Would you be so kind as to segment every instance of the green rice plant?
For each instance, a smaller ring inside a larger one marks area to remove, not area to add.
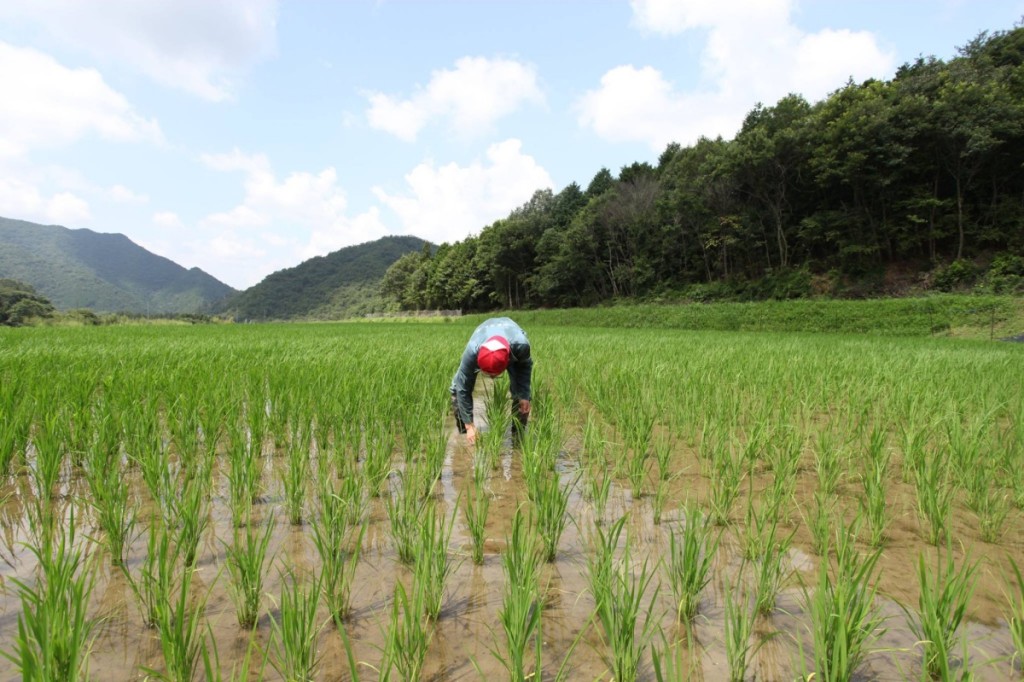
[[[836,492],[841,474],[844,469],[843,463],[844,457],[843,452],[836,441],[837,439],[833,431],[824,429],[818,432],[814,454],[818,484],[817,488],[824,494],[830,496]]]
[[[728,523],[736,500],[739,496],[743,479],[745,475],[744,462],[743,458],[735,454],[729,449],[719,449],[713,454],[714,462],[711,469],[711,492],[708,502],[711,512],[711,518],[716,525],[724,526]]]
[[[103,538],[110,555],[111,565],[116,566],[123,566],[135,526],[137,522],[138,508],[131,498],[127,479],[115,461],[102,461],[98,458],[85,466],[85,474],[91,493],[90,503],[94,507],[96,520],[103,533]],[[110,460],[109,456],[104,456],[102,460]]]
[[[229,592],[234,603],[239,626],[245,629],[254,629],[259,618],[269,543],[275,526],[275,517],[271,514],[260,527],[253,524],[251,520],[240,528],[234,526],[232,543],[221,542],[224,546],[229,577]]]
[[[823,559],[819,565],[817,579],[813,590],[803,585],[804,607],[809,615],[813,646],[814,679],[833,680],[851,680],[870,647],[884,632],[884,620],[874,603],[876,591],[875,573],[880,549],[862,557],[856,550],[853,539],[857,533],[857,522],[849,529],[840,521],[836,533],[836,567],[834,576],[829,572],[829,562]],[[805,670],[803,678],[810,679]]]
[[[990,543],[997,542],[1001,537],[1005,529],[1005,524],[1012,507],[1010,495],[1002,486],[1003,475],[993,456],[982,455],[979,460],[967,471],[971,472],[964,479],[967,492],[967,506],[977,517],[979,530],[982,540]]]
[[[228,502],[234,525],[239,526],[243,524],[250,518],[252,505],[259,495],[262,475],[262,457],[252,448],[252,439],[241,423],[229,421],[228,466],[227,478],[228,484]]]
[[[1019,665],[1024,665],[1024,575],[1016,562],[1011,555],[1008,559],[1013,573],[1012,579],[1006,581],[1009,586],[1008,602],[1005,615],[1008,624],[1014,651],[1011,663],[1015,662]],[[1015,580],[1016,586],[1012,584]]]
[[[165,665],[165,671],[144,668],[145,672],[156,679],[172,682],[191,682],[196,679],[204,664],[209,658],[209,642],[213,643],[213,635],[203,617],[206,603],[209,596],[209,590],[199,598],[197,603],[192,603],[191,587],[194,570],[186,567],[181,573],[176,596],[158,605],[156,624]]]
[[[605,454],[606,444],[600,423],[593,412],[588,412],[583,428],[582,457],[584,464],[602,469],[606,468]]]
[[[194,479],[184,485],[179,497],[173,497],[167,505],[171,510],[171,526],[176,529],[176,545],[186,568],[193,568],[197,559],[199,543],[210,522],[210,502],[205,485],[201,480]]]
[[[767,545],[770,540],[769,534],[773,535],[778,522],[777,510],[767,500],[760,505],[756,504],[751,477],[750,493],[747,499],[747,508],[745,524],[739,532],[743,559],[748,561],[756,559],[767,551]]]
[[[410,565],[414,564],[416,557],[417,544],[419,537],[420,519],[429,502],[406,489],[404,479],[401,484],[385,501],[391,535],[394,542],[399,559],[403,564]]]
[[[88,617],[88,606],[95,583],[94,565],[77,542],[75,531],[75,515],[72,507],[66,531],[55,538],[52,545],[26,547],[38,563],[38,580],[33,584],[16,577],[10,578],[21,604],[17,632],[13,637],[12,650],[0,651],[1,655],[13,663],[22,680],[34,682],[89,679],[87,662],[96,621]]]
[[[665,568],[676,608],[677,619],[684,622],[690,622],[698,612],[701,593],[711,579],[711,569],[721,536],[712,534],[710,517],[702,514],[697,504],[688,500],[684,506],[684,524],[681,531],[673,531],[670,536],[669,555]]]
[[[772,483],[765,491],[765,500],[767,505],[775,510],[779,520],[784,523],[789,523],[791,519],[791,503],[796,495],[797,477],[803,440],[796,433],[785,432],[777,434],[774,444],[768,451],[769,461],[773,474]]]
[[[567,480],[565,484],[561,483],[557,474],[550,473],[543,478],[537,489],[537,497],[534,501],[535,519],[536,529],[542,540],[544,557],[549,563],[555,560],[560,539],[568,522],[567,510],[571,492],[578,480],[578,476]]]
[[[914,472],[914,476],[918,513],[924,528],[926,541],[935,546],[948,534],[955,489],[950,480],[950,468],[945,458],[941,457],[939,453],[921,454],[917,462],[917,466]]]
[[[919,590],[918,613],[914,614],[904,608],[911,629],[923,650],[923,670],[931,679],[951,679],[951,659],[958,636],[957,632],[965,616],[968,603],[975,587],[977,564],[965,558],[958,570],[955,565],[951,544],[948,539],[944,555],[938,550],[937,563],[934,571],[928,566],[923,554],[919,555],[918,566]]]
[[[310,431],[301,427],[293,427],[291,431],[287,449],[287,462],[281,473],[282,485],[284,492],[284,501],[288,519],[292,525],[301,525],[303,520],[303,510],[307,494],[307,488],[312,472],[310,460]]]
[[[867,457],[862,474],[863,495],[861,503],[869,530],[869,544],[873,547],[880,547],[884,542],[890,521],[887,511],[887,497],[889,492],[888,475],[891,453],[886,447],[886,436],[884,428],[875,426],[869,437]]]
[[[591,467],[586,470],[586,483],[585,490],[593,505],[593,514],[595,523],[599,524],[603,522],[606,511],[614,476],[607,466],[602,463]]]
[[[608,650],[608,664],[616,681],[631,682],[637,679],[641,660],[652,639],[658,621],[654,609],[660,586],[656,587],[645,606],[645,597],[654,574],[649,568],[646,558],[637,570],[632,565],[629,539],[627,535],[621,560],[617,568],[613,565],[606,579],[606,586],[595,592],[597,621],[602,625],[603,636]]]
[[[653,439],[653,452],[655,460],[657,463],[659,481],[668,481],[673,475],[671,468],[671,460],[673,449],[673,444],[671,435],[663,433]]]
[[[35,456],[30,459],[30,472],[40,499],[49,500],[54,496],[63,471],[66,449],[65,441],[69,416],[62,411],[58,411],[46,415],[32,436],[32,450]]]
[[[667,498],[669,489],[668,485],[669,481],[664,479],[659,478],[656,484],[655,491],[652,501],[652,512],[653,522],[656,526],[661,524],[664,505]]]
[[[311,517],[312,539],[321,561],[321,576],[324,602],[336,626],[340,629],[350,610],[353,582],[368,524],[365,520],[355,526],[349,522],[350,507],[357,504],[335,493],[329,480],[320,481],[320,514]]]
[[[414,575],[415,590],[421,593],[426,616],[431,621],[435,621],[439,618],[443,602],[444,592],[448,579],[455,568],[449,550],[449,544],[454,522],[454,514],[450,517],[438,510],[438,505],[427,503],[421,517],[417,542]]]
[[[498,614],[505,636],[506,645],[503,651],[493,648],[492,653],[508,672],[510,680],[528,680],[527,670],[528,658],[532,642],[537,654],[534,664],[534,675],[540,670],[541,622],[542,610],[539,577],[540,554],[531,529],[532,522],[523,516],[521,507],[514,515],[510,534],[507,538],[506,549],[502,557],[502,566],[505,579],[502,605]]]
[[[684,659],[683,653],[686,648],[681,642],[669,643],[662,633],[662,642],[660,646],[651,645],[651,651],[652,665],[656,682],[685,682],[689,680],[700,679],[700,665],[699,658],[691,652],[688,660]]]
[[[484,560],[484,546],[486,538],[486,525],[491,498],[481,486],[474,483],[469,488],[469,493],[466,498],[465,507],[466,524],[472,541],[472,560],[475,565],[482,565]]]
[[[755,592],[755,612],[762,614],[769,614],[774,610],[778,596],[793,570],[787,566],[786,560],[796,529],[783,537],[778,537],[778,523],[774,520],[766,528],[762,554],[757,559],[754,570]]]
[[[395,444],[395,435],[389,425],[376,421],[367,425],[365,437],[366,454],[363,463],[363,473],[367,489],[372,497],[379,497],[388,478],[393,472],[392,464],[393,452]]]
[[[286,681],[297,682],[315,679],[320,663],[318,640],[325,623],[318,620],[317,611],[322,589],[321,579],[318,575],[307,584],[293,573],[282,577],[278,617],[271,617],[270,664]]]
[[[746,598],[742,593],[736,594],[727,581],[724,588],[724,636],[729,682],[741,682],[745,679],[750,659],[766,640],[761,640],[756,644],[751,643],[757,611],[748,607]],[[743,571],[741,566],[740,577]]]
[[[916,481],[917,473],[925,462],[929,455],[926,447],[931,435],[931,424],[922,425],[918,419],[908,419],[900,422],[900,441],[903,456],[901,470],[902,479],[904,483],[911,483]]]
[[[253,668],[253,653],[260,648],[255,632],[251,637],[244,656],[233,664],[227,677],[225,677],[226,666],[222,665],[214,638],[210,639],[212,654],[208,648],[203,658],[203,670],[206,682],[247,682],[251,679],[265,679],[265,671],[269,658],[269,652],[264,652],[257,668]]]
[[[26,450],[29,442],[33,408],[32,401],[24,398],[16,403],[14,399],[14,393],[4,396],[0,396],[0,477],[5,478],[13,473],[16,467],[24,463]],[[12,390],[13,382],[4,382],[8,388]]]
[[[161,520],[155,518],[147,537],[147,548],[138,577],[134,577],[125,565],[121,566],[129,587],[139,602],[144,625],[150,628],[156,628],[158,624],[162,605],[169,603],[172,597],[176,574],[177,552],[173,547],[171,532]]]
[[[433,633],[425,621],[423,595],[415,589],[409,594],[399,581],[395,586],[387,630],[385,634],[383,658],[380,668],[379,680],[391,680],[391,670],[396,671],[400,680],[420,680],[421,675]]]
[[[835,515],[835,498],[829,495],[820,488],[813,493],[814,503],[809,512],[803,514],[805,523],[811,536],[811,549],[817,555],[823,557],[827,556],[830,544],[830,536],[832,532]]]

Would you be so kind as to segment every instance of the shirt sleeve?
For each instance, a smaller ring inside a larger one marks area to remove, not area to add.
[[[465,424],[473,424],[473,393],[478,369],[476,355],[468,345],[462,356],[459,368],[456,373],[453,382],[452,389],[455,394],[460,417]]]
[[[510,382],[510,392],[513,399],[531,400],[531,385],[533,361],[530,352],[530,345],[524,344],[513,348],[514,359],[508,366],[508,371]]]

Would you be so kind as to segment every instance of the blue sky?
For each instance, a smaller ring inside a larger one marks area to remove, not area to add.
[[[796,91],[813,103],[852,79],[891,78],[899,66],[924,54],[946,59],[982,31],[1010,30],[1024,17],[1024,0],[453,0],[442,2],[403,0],[4,0],[0,7],[0,216],[126,235],[148,249],[188,267],[197,266],[235,288],[247,288],[275,271],[340,248],[391,234],[412,234],[438,243],[463,239],[527,201],[536,189],[587,183],[604,166],[615,172],[633,161],[654,161],[669,142],[692,144],[700,135],[732,138],[749,109]]]

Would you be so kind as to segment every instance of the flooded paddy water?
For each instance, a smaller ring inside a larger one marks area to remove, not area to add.
[[[948,545],[929,543],[920,487],[901,467],[907,447],[897,423],[887,432],[884,530],[874,544],[864,464],[871,446],[870,428],[837,439],[843,469],[830,487],[829,548],[824,558],[812,525],[822,484],[821,453],[827,445],[808,434],[786,442],[724,417],[724,427],[697,412],[714,416],[736,385],[713,394],[683,393],[673,399],[695,410],[653,425],[644,472],[632,482],[627,463],[634,456],[623,415],[597,422],[604,398],[553,351],[550,360],[556,371],[540,375],[536,428],[556,431],[554,458],[547,472],[569,496],[553,560],[539,562],[541,670],[532,679],[613,680],[608,632],[597,617],[591,579],[597,543],[623,518],[614,561],[629,563],[624,575],[650,574],[634,632],[641,645],[637,680],[656,680],[651,651],[673,657],[681,668],[671,680],[795,680],[815,672],[813,618],[809,610],[823,560],[836,563],[836,533],[849,528],[857,556],[879,555],[871,582],[879,623],[853,679],[888,680],[921,679],[924,650],[910,623],[919,610],[919,560],[934,570]],[[535,512],[525,465],[535,444],[514,442],[508,430],[499,439],[488,434],[489,405],[506,385],[478,381],[476,406],[481,443],[474,449],[445,420],[443,462],[427,500],[451,526],[446,548],[450,564],[438,617],[422,624],[427,641],[420,680],[489,680],[510,678],[502,619],[507,579],[503,563],[517,510]],[[364,471],[371,456],[370,429],[353,441],[335,428],[305,446],[310,465],[300,524],[288,519],[289,441],[268,431],[261,448],[255,450],[260,485],[247,517],[254,528],[271,523],[258,620],[252,631],[238,624],[227,550],[237,536],[229,434],[219,439],[209,474],[210,488],[189,591],[202,616],[201,637],[223,679],[232,679],[247,656],[251,659],[249,679],[289,679],[279,664],[283,592],[295,578],[310,582],[324,570],[311,523],[321,506],[316,487],[320,460],[352,457],[355,473]],[[73,510],[78,542],[95,572],[87,612],[95,621],[87,657],[90,680],[142,680],[167,672],[160,628],[148,626],[133,583],[146,569],[152,520],[163,513],[141,466],[126,466],[122,473],[138,512],[121,569],[113,566],[83,466],[67,462],[51,501],[57,528],[67,531]],[[390,473],[361,493],[364,528],[343,635],[322,602],[317,607],[315,680],[383,679],[398,585],[413,592],[415,565],[401,559],[392,518],[410,467],[401,432],[389,445]],[[983,542],[967,490],[957,488],[946,520],[954,566],[976,562],[975,581],[948,660],[954,676],[969,671],[979,680],[1005,680],[1022,676],[1007,615],[1022,588],[1013,581],[1009,559],[1024,565],[1024,513],[1008,503],[995,541]],[[37,585],[38,507],[38,476],[28,467],[10,474],[0,494],[0,650],[16,652],[23,606],[18,584]],[[681,623],[667,574],[673,534],[680,538],[693,513],[725,515],[707,527],[717,542],[693,620]],[[745,668],[737,672],[730,648],[729,602],[753,614],[761,555],[749,548],[765,535],[764,518],[776,528],[782,575],[773,605],[753,619]],[[722,511],[722,483],[711,463],[719,463],[711,450],[727,450],[744,463],[733,498]],[[481,492],[489,498],[480,563],[473,562],[474,539],[467,517],[467,502]],[[793,422],[818,423],[829,417],[817,407],[800,412]],[[789,448],[795,464],[787,475],[771,453]],[[0,680],[20,677],[15,662],[1,659]],[[181,466],[170,428],[164,442],[175,471]],[[1018,434],[1005,414],[993,415],[1000,434]],[[657,449],[662,448],[669,475],[659,476]],[[1001,479],[994,484],[1011,500],[1013,483]],[[534,674],[535,642],[530,640],[527,673]],[[603,498],[597,479],[604,470],[611,477]],[[423,389],[442,388],[438,405],[445,404],[443,377]],[[1021,447],[1015,436],[1000,442],[1010,449]],[[788,479],[781,498],[775,487],[784,476]],[[770,500],[784,502],[759,516]],[[604,375],[604,383],[613,385],[619,374]],[[705,377],[720,384],[726,372]],[[332,468],[338,486],[345,474]],[[491,451],[481,474],[484,448]]]

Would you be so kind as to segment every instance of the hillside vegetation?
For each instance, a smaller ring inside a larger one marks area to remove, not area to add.
[[[127,311],[152,314],[202,312],[234,290],[198,268],[186,269],[166,258],[153,254],[120,234],[104,234],[85,229],[73,230],[64,227],[0,218],[0,277],[25,282],[60,310],[86,308],[96,311]]]
[[[217,311],[241,320],[340,319],[383,310],[386,305],[379,293],[380,282],[388,268],[406,253],[429,254],[432,247],[424,240],[409,236],[393,236],[335,251],[325,256],[312,258],[295,267],[275,272],[256,285],[224,301]]]
[[[389,270],[382,285],[385,295],[403,309],[457,309],[477,311],[547,307],[581,307],[623,299],[688,301],[787,299],[817,296],[859,298],[979,287],[991,293],[1024,292],[1024,84],[1024,27],[971,39],[949,62],[931,57],[903,65],[891,80],[847,84],[820,102],[809,103],[797,93],[751,110],[733,140],[702,138],[692,145],[668,144],[655,165],[636,162],[614,173],[602,168],[584,185],[573,183],[557,193],[540,189],[528,203],[463,241],[441,245],[434,254],[407,254]]]

